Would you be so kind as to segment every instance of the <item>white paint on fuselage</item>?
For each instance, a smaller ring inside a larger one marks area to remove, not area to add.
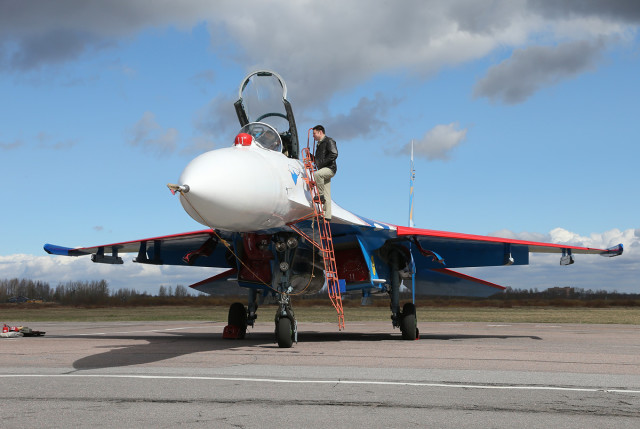
[[[182,173],[179,183],[189,187],[189,191],[180,197],[183,208],[196,221],[206,226],[229,231],[244,232],[278,228],[307,216],[312,212],[311,195],[304,180],[305,170],[301,161],[289,158],[281,153],[266,149],[255,143],[250,146],[235,146],[209,151],[197,157],[189,163]],[[366,225],[361,219],[332,202],[333,221],[344,221],[351,224]]]

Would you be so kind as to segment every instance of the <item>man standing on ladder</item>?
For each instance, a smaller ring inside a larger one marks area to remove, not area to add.
[[[331,178],[336,174],[337,170],[336,160],[338,156],[338,152],[336,142],[332,138],[325,135],[325,128],[321,125],[316,125],[313,129],[313,137],[317,144],[315,155],[315,162],[317,170],[314,175],[318,191],[323,207],[325,220],[330,223],[332,217],[331,210],[331,195],[330,186]]]

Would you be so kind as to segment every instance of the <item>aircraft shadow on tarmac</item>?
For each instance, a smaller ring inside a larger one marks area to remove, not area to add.
[[[296,353],[296,346],[289,349],[280,349],[276,343],[273,333],[248,331],[246,339],[240,340],[229,340],[221,338],[221,333],[168,333],[164,335],[100,335],[76,337],[88,339],[139,340],[139,344],[114,344],[103,347],[110,349],[104,352],[92,355],[76,360],[73,364],[74,368],[80,370],[108,368],[148,364],[196,353],[223,351],[236,353],[240,356],[259,351],[283,353]],[[387,333],[329,332],[304,331],[299,333],[298,340],[303,343],[323,343],[350,341],[376,342],[381,341],[401,341],[399,332]],[[534,340],[543,340],[537,336],[501,335],[420,334],[420,340],[458,341],[484,339],[509,339],[524,338]]]

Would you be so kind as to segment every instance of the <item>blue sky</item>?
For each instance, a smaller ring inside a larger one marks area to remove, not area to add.
[[[396,224],[408,222],[409,141],[416,145],[415,223],[417,227],[604,247],[624,242],[626,254],[613,260],[581,255],[574,266],[559,268],[556,256],[537,255],[529,267],[467,270],[469,274],[514,287],[568,286],[640,292],[640,236],[637,163],[640,155],[637,127],[640,101],[639,4],[634,1],[461,1],[246,2],[168,1],[2,1],[0,5],[0,165],[4,186],[0,224],[0,277],[25,277],[52,282],[106,278],[112,286],[154,291],[158,285],[190,284],[211,275],[209,271],[127,264],[123,267],[98,266],[85,258],[59,258],[43,254],[45,242],[69,246],[95,245],[201,229],[185,212],[164,185],[176,181],[187,162],[203,151],[230,145],[239,126],[233,109],[241,79],[259,67],[276,71],[286,80],[303,143],[307,129],[321,122],[339,145],[339,173],[333,181],[332,196],[342,206],[361,215]]]

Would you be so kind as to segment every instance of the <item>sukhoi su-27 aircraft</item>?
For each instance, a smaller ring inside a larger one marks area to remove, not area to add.
[[[135,263],[214,267],[217,274],[190,287],[209,294],[222,284],[233,282],[248,291],[248,305],[233,303],[229,310],[229,323],[223,332],[225,337],[244,338],[248,326],[254,326],[261,297],[272,294],[279,303],[275,318],[275,337],[280,347],[290,347],[297,338],[297,325],[291,303],[292,296],[317,293],[325,289],[337,312],[339,330],[344,327],[342,294],[361,294],[364,300],[372,294],[388,294],[390,301],[392,326],[400,329],[402,339],[413,340],[419,336],[414,302],[400,303],[400,289],[404,279],[415,294],[424,295],[485,297],[500,292],[504,287],[457,272],[454,268],[529,264],[530,252],[559,253],[561,265],[573,264],[575,254],[621,255],[623,250],[622,244],[608,249],[597,249],[405,227],[371,220],[348,211],[332,201],[332,221],[325,223],[313,176],[313,147],[300,148],[295,120],[284,80],[277,74],[269,71],[257,71],[248,75],[240,84],[239,99],[233,104],[241,127],[232,145],[201,154],[187,165],[176,184],[168,185],[189,215],[207,228],[197,231],[89,247],[70,248],[47,244],[43,248],[50,254],[70,256],[90,255],[94,263],[122,264],[121,253],[136,253]]]

